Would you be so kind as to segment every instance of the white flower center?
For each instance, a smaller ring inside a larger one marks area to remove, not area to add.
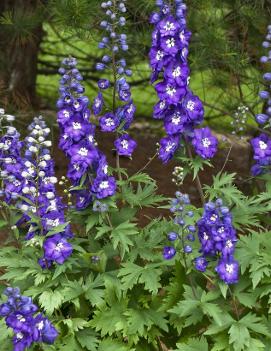
[[[202,145],[206,148],[208,148],[211,144],[210,140],[207,138],[203,138],[202,141]]]
[[[203,238],[205,241],[209,240],[209,237],[205,231],[203,234]]]
[[[165,102],[166,101],[164,101],[160,102],[160,106],[159,104],[160,109],[164,109],[165,105],[166,105]]]
[[[105,165],[102,169],[103,173],[106,174],[108,173],[108,165]]]
[[[219,235],[220,234],[224,233],[225,229],[224,227],[220,227],[218,230]]]
[[[159,61],[164,57],[164,53],[160,50],[158,50],[156,56],[156,60]]]
[[[124,149],[128,149],[129,145],[129,142],[127,140],[123,140],[122,142],[121,140],[121,144],[123,148]]]
[[[17,320],[23,323],[27,320],[23,317],[25,316],[19,315],[17,316]]]
[[[18,340],[22,340],[24,336],[23,335],[20,331],[19,333],[16,333],[16,339]]]
[[[80,151],[79,149],[78,154],[80,154],[82,156],[87,156],[88,154],[88,149],[84,148],[80,148]]]
[[[95,102],[95,107],[98,108],[101,104],[101,100],[100,99],[96,99]]]
[[[70,112],[68,110],[64,110],[63,113],[63,114],[65,118],[69,118],[70,116]]]
[[[106,126],[110,127],[108,126],[114,126],[115,124],[113,119],[111,118],[107,118],[105,121]]]
[[[167,21],[164,27],[165,31],[170,31],[175,29],[175,27],[174,23],[168,21],[168,23]]]
[[[166,44],[168,48],[171,48],[175,46],[175,39],[173,38],[168,39],[166,40]]]
[[[38,330],[42,330],[44,327],[44,321],[42,321],[37,324],[37,328]]]
[[[265,150],[267,148],[267,144],[261,140],[259,142],[259,146],[261,150]]]
[[[55,251],[60,252],[61,252],[64,247],[63,243],[61,242],[57,244],[55,248]]]
[[[169,142],[166,147],[166,149],[165,147],[166,152],[170,152],[175,146],[176,144],[173,142]]]
[[[176,89],[175,88],[168,85],[166,88],[166,93],[170,96],[172,97],[176,92]]]
[[[180,66],[179,66],[175,68],[172,73],[173,77],[176,78],[180,76],[181,74],[181,70]]]
[[[54,220],[52,219],[46,219],[46,224],[50,226],[55,227],[59,225],[59,220],[58,218]]]
[[[190,100],[188,101],[186,106],[188,110],[193,111],[195,107],[195,103],[192,101]]]
[[[181,120],[181,116],[180,116],[179,112],[178,112],[174,114],[172,118],[172,122],[174,125],[178,125],[179,124]]]
[[[233,244],[231,240],[227,240],[226,245],[227,248],[232,248]]]
[[[99,186],[100,189],[107,189],[109,186],[109,182],[108,181],[105,181],[101,182],[101,184]]]
[[[213,214],[210,218],[210,219],[212,222],[216,222],[216,221],[218,217],[216,214]]]
[[[80,170],[80,166],[78,164],[74,164],[73,167],[76,171],[79,171]]]
[[[233,264],[226,264],[226,271],[231,274],[231,272],[232,274],[234,269]]]
[[[73,122],[73,129],[74,129],[76,130],[81,129],[81,123],[77,122]]]

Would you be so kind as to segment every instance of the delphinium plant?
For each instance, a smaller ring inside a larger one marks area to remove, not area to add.
[[[93,110],[95,116],[99,116],[99,123],[100,127],[103,132],[115,132],[116,138],[114,144],[116,152],[117,168],[119,168],[119,162],[120,156],[124,156],[131,157],[136,147],[136,141],[131,138],[127,131],[133,121],[136,108],[133,102],[131,94],[131,88],[126,78],[132,76],[132,70],[127,67],[126,57],[126,53],[129,49],[127,42],[127,35],[124,31],[126,20],[125,16],[126,10],[125,1],[113,0],[112,1],[102,2],[101,6],[105,13],[105,19],[99,24],[105,33],[98,45],[99,49],[103,50],[102,62],[96,64],[97,71],[104,72],[108,72],[109,76],[99,80],[97,84],[99,89],[98,96],[94,99]],[[108,106],[106,98],[108,90],[110,95],[110,105]]]
[[[6,351],[42,350],[63,351],[179,351],[263,351],[271,348],[270,317],[271,250],[270,243],[270,180],[266,174],[266,191],[249,197],[243,194],[234,184],[235,175],[221,172],[214,176],[212,185],[202,185],[198,171],[217,150],[217,141],[208,128],[197,128],[203,121],[203,108],[200,99],[191,93],[188,83],[188,42],[191,36],[187,29],[186,18],[186,5],[180,0],[167,2],[156,0],[159,10],[151,16],[151,22],[155,24],[151,57],[154,81],[162,75],[164,80],[156,86],[161,100],[155,108],[155,115],[164,119],[167,136],[161,140],[159,156],[166,163],[174,156],[179,164],[172,173],[177,188],[175,198],[170,200],[156,194],[156,181],[139,171],[130,176],[119,164],[119,155],[131,156],[134,146],[127,132],[135,110],[130,94],[130,88],[124,76],[131,74],[119,53],[128,49],[125,35],[116,30],[125,23],[125,2],[116,0],[101,3],[108,17],[101,24],[108,34],[99,44],[100,48],[110,50],[96,67],[101,71],[110,67],[113,74],[98,81],[99,93],[90,109],[82,82],[83,78],[76,68],[76,60],[72,58],[65,59],[60,70],[61,78],[57,117],[60,128],[60,147],[68,158],[67,180],[57,180],[50,150],[49,130],[42,118],[35,118],[29,129],[29,134],[24,141],[12,125],[14,119],[0,110],[1,130],[0,151],[2,228],[12,233],[13,245],[0,248],[0,266],[4,268],[1,289],[9,298],[0,307],[1,322],[0,346]],[[108,166],[105,156],[99,151],[94,135],[94,125],[97,121],[103,130],[116,132],[117,167]],[[183,191],[183,178],[189,173],[193,174],[202,206],[198,208]],[[144,227],[139,221],[139,212],[145,207],[158,207],[156,217],[148,217],[148,222]],[[168,216],[164,218],[160,215],[160,208],[169,209]],[[63,198],[57,195],[64,184]],[[124,102],[117,106],[117,97]],[[76,194],[76,204],[71,200]],[[111,175],[118,174],[118,181]]]

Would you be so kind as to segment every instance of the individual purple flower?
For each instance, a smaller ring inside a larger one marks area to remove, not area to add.
[[[92,108],[93,110],[94,115],[96,116],[100,114],[102,110],[104,103],[104,101],[103,96],[101,92],[99,92],[97,96],[94,100]]]
[[[100,118],[99,123],[102,131],[105,132],[111,132],[116,130],[119,125],[119,121],[113,113],[109,112],[110,113],[106,113],[103,117]]]
[[[176,251],[174,247],[173,247],[168,246],[164,247],[163,251],[163,255],[164,259],[169,260],[173,258],[176,254]]]
[[[179,34],[180,26],[179,24],[173,16],[168,16],[166,17],[158,23],[158,25],[159,31],[162,37],[167,36],[175,36],[178,32]]]
[[[238,283],[239,277],[239,263],[232,258],[227,259],[229,260],[225,260],[222,258],[219,262],[216,268],[216,271],[221,279],[222,280],[227,284],[234,284]]]
[[[198,129],[194,130],[194,135],[192,141],[192,145],[194,146],[196,153],[200,156],[205,159],[209,159],[213,157],[217,151],[217,147],[218,143],[217,138],[213,136],[209,128],[205,127],[207,128]]]
[[[105,176],[101,178],[99,177],[95,179],[92,186],[92,190],[95,195],[97,198],[98,199],[102,199],[115,194],[116,190],[116,182],[114,178],[115,177],[111,177]]]
[[[103,90],[106,89],[108,89],[110,87],[110,83],[108,79],[100,79],[98,82],[98,87]]]
[[[169,161],[174,155],[174,154],[179,147],[180,145],[180,138],[177,136],[171,136],[163,138],[160,141],[159,158],[165,163]]]
[[[59,264],[63,264],[66,260],[72,253],[73,249],[72,250],[72,245],[64,238],[59,234],[56,234],[46,239],[43,244],[44,253],[44,257],[47,261],[51,261],[55,262]]]
[[[159,83],[155,87],[159,97],[161,100],[165,100],[168,104],[175,105],[177,105],[181,99],[185,96],[186,92],[186,88],[184,87],[179,87],[174,83],[172,83],[168,81],[164,81]]]
[[[187,127],[188,119],[186,113],[181,109],[177,110],[177,108],[173,113],[169,115],[165,118],[164,123],[165,129],[168,135],[172,135],[179,134],[185,131],[186,127]]]
[[[202,122],[204,114],[204,111],[203,106],[201,101],[198,97],[191,94],[188,94],[185,98],[183,102],[183,106],[185,110],[187,113],[189,119],[194,123],[198,124]]]
[[[267,134],[262,133],[257,137],[251,140],[251,144],[253,148],[254,152],[254,159],[260,163],[261,165],[268,164],[270,159],[271,153],[271,140],[268,136]]]
[[[196,269],[201,272],[205,272],[207,268],[208,264],[208,262],[205,257],[201,256],[199,257],[197,257],[194,262],[195,266]]]
[[[116,140],[114,144],[116,148],[117,152],[120,156],[126,156],[131,157],[137,145],[136,141],[131,138],[128,134],[124,134]]]

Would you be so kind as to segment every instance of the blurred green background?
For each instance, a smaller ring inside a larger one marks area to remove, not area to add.
[[[69,55],[77,58],[85,80],[87,96],[92,100],[97,93],[96,82],[98,78],[95,65],[103,54],[102,50],[98,50],[97,46],[102,34],[98,26],[103,16],[100,7],[101,0],[0,0],[0,104],[9,111],[25,116],[31,111],[49,110],[54,111],[57,97],[58,77],[57,70],[63,58]],[[193,90],[204,101],[206,113],[205,119],[215,130],[231,132],[232,127],[231,122],[239,105],[248,106],[248,119],[249,129],[254,130],[253,115],[262,110],[262,102],[257,96],[262,83],[261,78],[263,68],[258,60],[263,53],[262,44],[270,19],[271,8],[269,0],[187,0],[188,10],[188,25],[193,34],[189,58],[192,74],[190,83]],[[148,22],[149,16],[155,8],[155,0],[126,0],[128,21],[125,30],[129,37],[128,61],[134,73],[130,80],[134,99],[137,106],[137,118],[151,122],[152,108],[157,101],[155,90],[149,83],[150,70],[148,63],[148,53],[150,48],[152,27]]]

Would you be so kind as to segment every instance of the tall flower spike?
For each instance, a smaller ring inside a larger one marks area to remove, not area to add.
[[[81,189],[72,191],[75,195],[77,200],[76,205],[77,209],[85,209],[92,203],[95,198],[99,199],[114,195],[116,188],[115,178],[109,176],[107,164],[105,157],[98,149],[94,136],[95,132],[95,127],[90,121],[90,117],[91,113],[88,107],[89,101],[87,97],[83,95],[84,89],[81,83],[83,78],[76,67],[78,62],[73,58],[65,58],[62,63],[62,67],[58,70],[62,76],[59,89],[60,94],[60,98],[56,104],[59,109],[57,118],[60,128],[61,133],[59,145],[69,159],[69,167],[67,175],[74,187],[80,184]],[[96,99],[93,109],[94,113],[100,109],[103,103],[100,98],[100,94]],[[104,89],[108,84],[103,80],[100,84]]]
[[[174,222],[178,229],[176,231],[172,231],[168,233],[167,237],[171,244],[172,245],[164,247],[163,253],[164,259],[168,260],[173,258],[176,254],[176,249],[178,245],[181,245],[182,254],[187,255],[191,254],[193,250],[190,244],[192,242],[195,240],[194,234],[195,230],[195,227],[187,223],[188,219],[194,216],[193,211],[189,210],[190,200],[188,195],[176,191],[176,197],[171,202],[170,211],[175,215]]]
[[[0,305],[0,316],[5,318],[5,320],[7,327],[12,329],[14,333],[13,340],[14,351],[23,351],[28,349],[33,343],[40,343],[53,344],[58,336],[58,332],[49,320],[42,314],[38,312],[38,308],[29,297],[21,295],[19,288],[13,288],[9,287],[3,292],[8,298],[6,302]]]
[[[162,80],[155,85],[156,92],[160,100],[154,107],[153,118],[163,120],[165,130],[168,136],[161,140],[160,145],[159,157],[165,163],[171,159],[181,146],[183,141],[190,141],[194,147],[196,153],[203,158],[209,158],[213,157],[217,149],[217,139],[211,133],[210,128],[196,129],[194,128],[203,122],[204,112],[203,104],[198,96],[194,95],[189,87],[190,73],[188,61],[189,45],[191,33],[186,26],[186,5],[180,0],[175,0],[175,5],[170,5],[164,1],[156,1],[159,11],[152,14],[150,20],[155,26],[152,36],[152,45],[149,56],[152,70],[151,83],[158,81],[162,75]]]
[[[57,181],[54,170],[54,163],[51,157],[49,148],[52,142],[48,138],[50,130],[46,125],[42,117],[35,118],[28,128],[30,133],[26,138],[24,144],[19,140],[20,136],[14,127],[8,127],[6,133],[1,139],[1,166],[5,167],[4,171],[5,176],[2,183],[2,192],[7,202],[12,203],[21,211],[21,217],[16,224],[19,226],[23,224],[29,229],[25,240],[32,240],[37,235],[45,236],[53,229],[62,224],[66,224],[64,209],[65,208],[60,197],[56,193],[55,185]],[[73,236],[69,225],[66,225],[65,229],[54,235],[44,239],[43,247],[44,251],[44,257],[38,261],[43,268],[49,268],[53,262],[61,264],[72,254],[72,245],[66,240]],[[40,223],[32,220],[33,216],[40,218]]]
[[[239,267],[238,262],[234,260],[234,253],[237,240],[236,231],[232,222],[232,217],[228,208],[223,205],[223,201],[221,199],[217,199],[215,203],[211,202],[205,204],[203,216],[197,223],[198,231],[198,235],[201,246],[200,253],[203,255],[195,259],[195,268],[203,273],[206,269],[208,264],[208,258],[213,257],[220,258],[216,267],[216,271],[221,279],[227,284],[234,284],[238,282]]]
[[[126,21],[123,15],[126,11],[125,0],[114,0],[101,3],[101,7],[105,12],[107,18],[100,23],[105,32],[105,35],[97,46],[106,52],[101,61],[96,66],[97,71],[101,71],[110,70],[113,75],[113,81],[111,82],[107,79],[99,79],[98,84],[99,92],[97,97],[94,99],[93,108],[94,115],[100,116],[99,121],[100,127],[103,132],[116,132],[117,138],[114,144],[118,155],[121,156],[131,156],[136,147],[136,142],[127,134],[127,130],[133,121],[136,108],[131,97],[131,90],[126,78],[132,75],[132,71],[128,68],[124,57],[126,52],[129,48],[127,42],[127,35],[122,32],[121,28],[125,25]],[[108,112],[101,115],[103,111],[104,101],[104,94],[107,89],[111,89],[113,98],[113,104],[112,112]],[[117,102],[119,99],[119,105]]]
[[[25,156],[29,165],[33,171],[31,175],[29,171],[29,181],[36,185],[35,200],[37,214],[41,220],[42,235],[45,235],[59,226],[66,224],[64,209],[65,208],[61,198],[57,195],[55,187],[57,181],[54,170],[54,163],[51,157],[49,148],[51,145],[51,141],[47,140],[50,131],[42,117],[34,119],[33,123],[29,127],[29,135],[26,139],[26,149]],[[67,224],[64,229],[53,235],[46,238],[43,243],[44,257],[38,261],[43,268],[49,268],[52,263],[63,264],[66,259],[72,254],[72,246],[66,239],[73,237],[70,226]],[[39,233],[39,229],[32,223],[26,239],[31,239],[35,234]],[[31,188],[25,190],[26,195],[30,192]]]
[[[266,173],[270,173],[271,167],[271,139],[266,133],[262,133],[257,137],[252,139],[251,142],[254,154],[254,159],[256,162],[251,169],[251,173],[256,176]],[[257,123],[259,124],[261,128],[266,128],[270,127],[271,123],[271,72],[267,72],[262,76],[266,86],[265,90],[260,91],[259,96],[264,102],[264,109],[263,113],[257,114],[255,118]],[[271,25],[269,25],[267,34],[265,40],[262,44],[264,48],[269,50],[268,56],[262,56],[260,60],[262,64],[271,63]]]

